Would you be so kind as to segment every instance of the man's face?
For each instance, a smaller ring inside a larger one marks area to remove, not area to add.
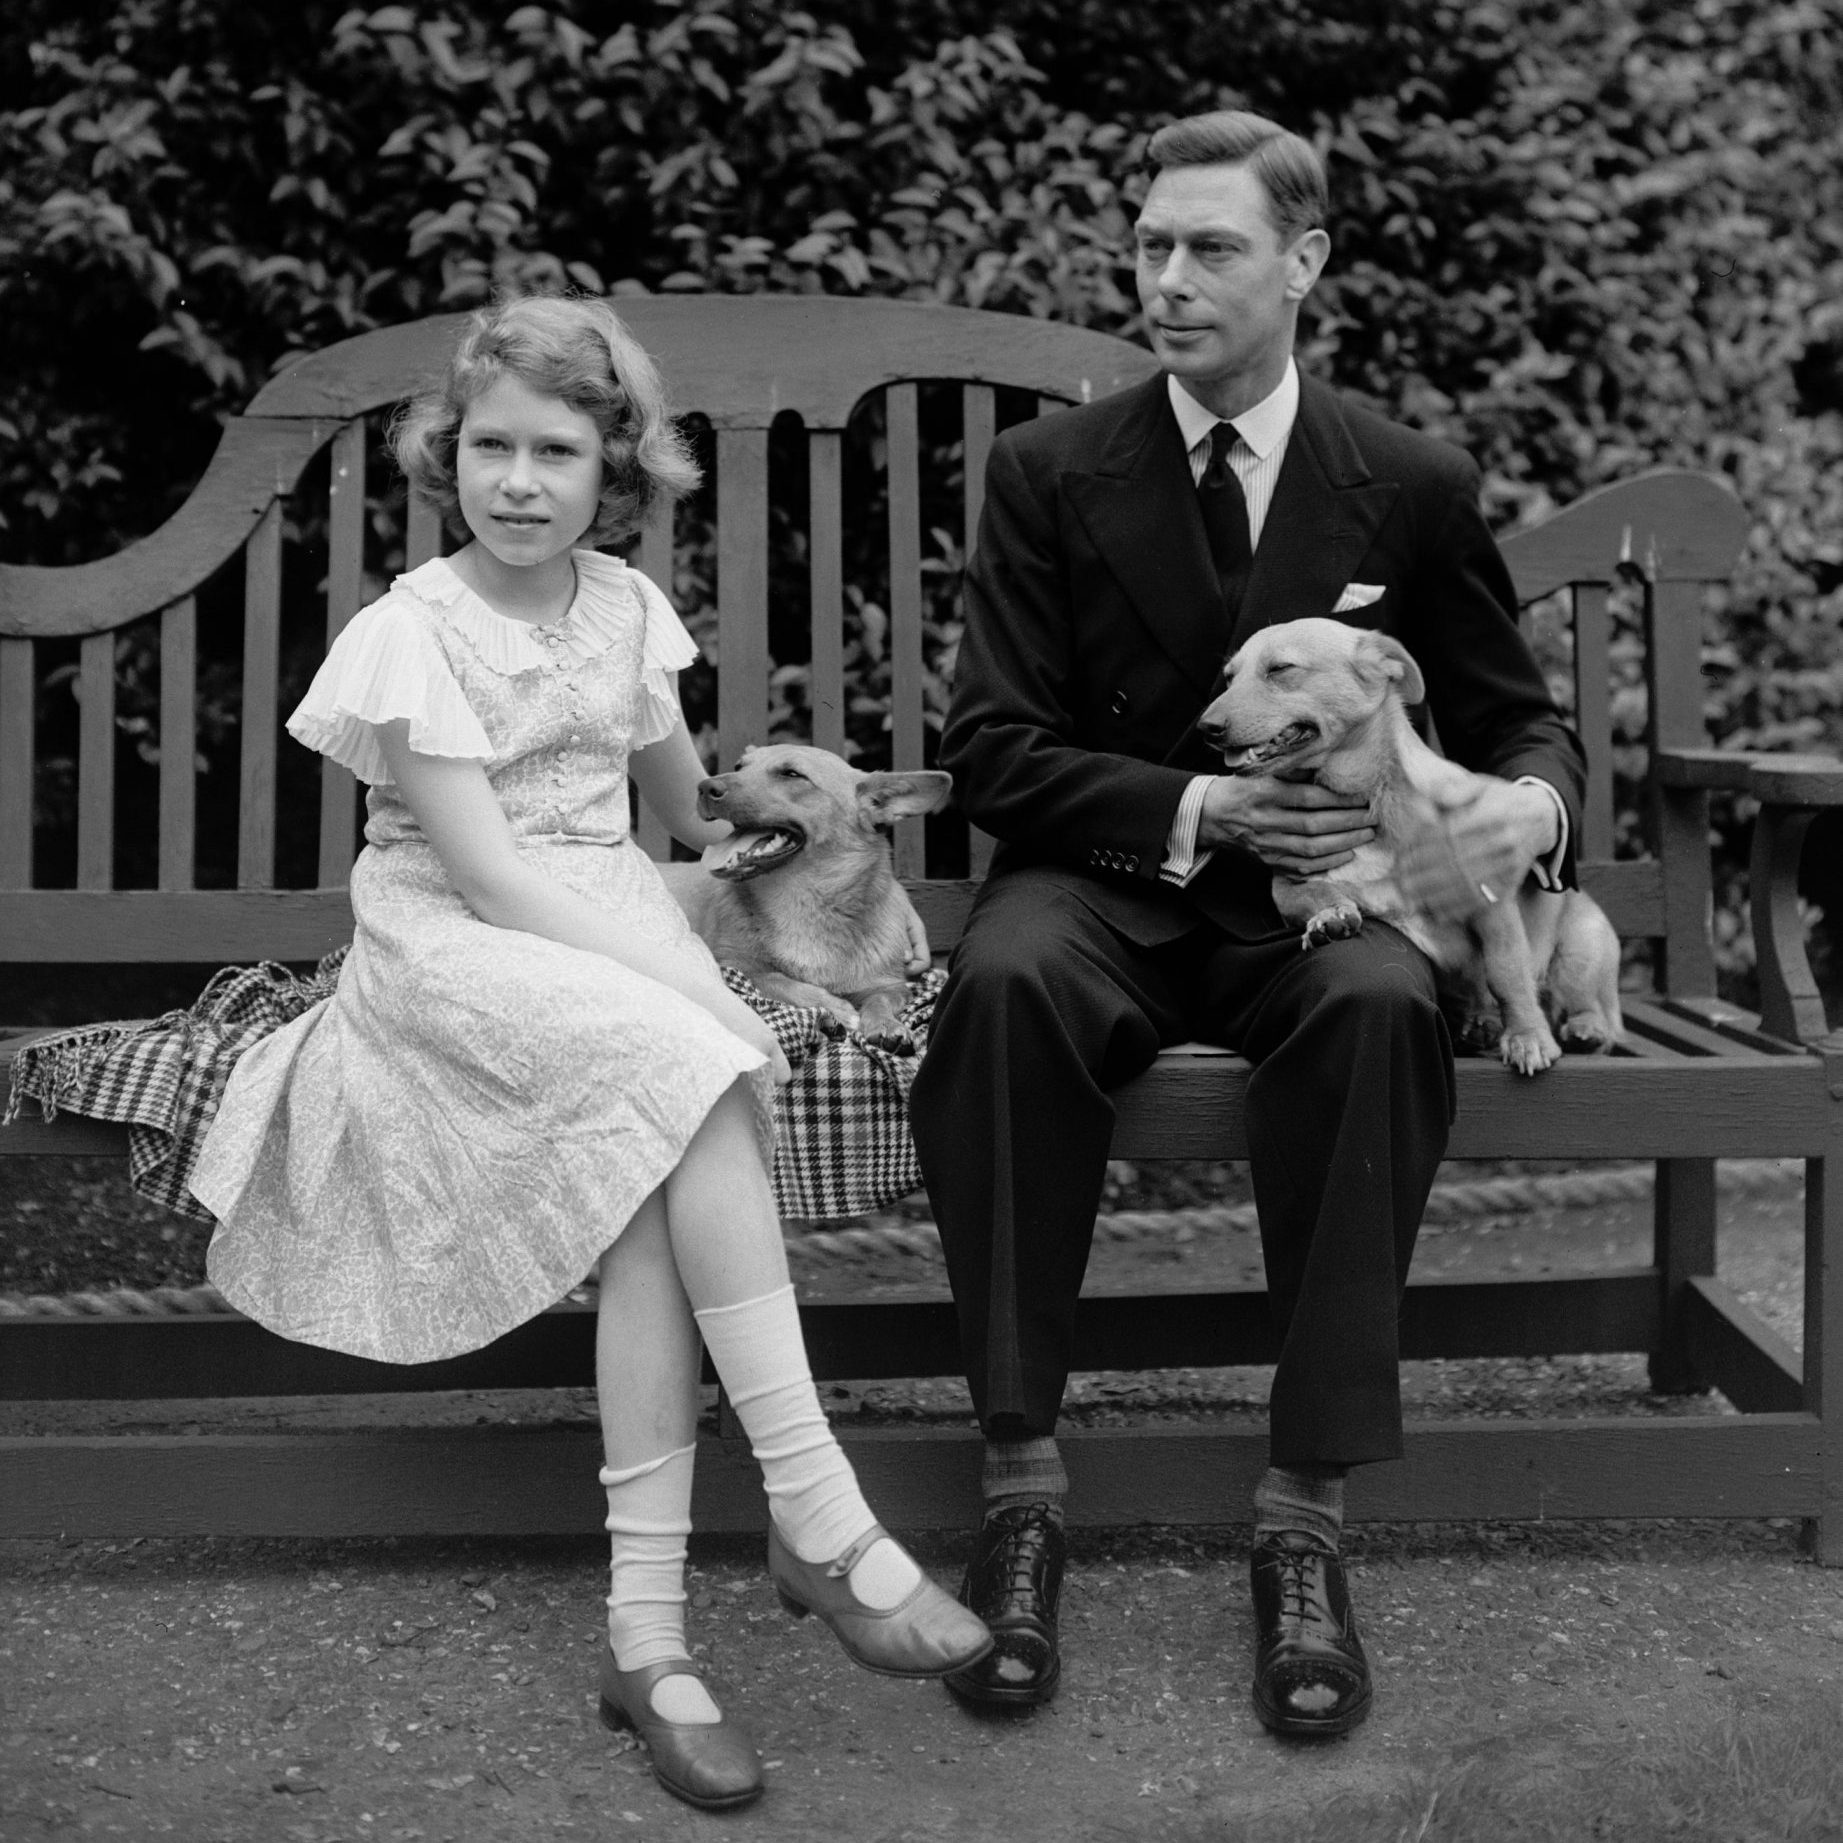
[[[1217,414],[1234,414],[1251,405],[1277,386],[1292,348],[1298,305],[1316,281],[1330,246],[1323,230],[1310,230],[1287,242],[1272,222],[1265,187],[1247,165],[1169,167],[1153,180],[1137,223],[1136,284],[1153,349],[1161,363]]]

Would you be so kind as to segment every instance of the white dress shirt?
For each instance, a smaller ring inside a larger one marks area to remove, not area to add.
[[[1257,549],[1285,457],[1301,395],[1296,361],[1289,357],[1281,382],[1266,398],[1229,421],[1237,436],[1227,460],[1240,482],[1246,502],[1251,550]],[[1187,885],[1209,860],[1214,850],[1197,846],[1197,836],[1206,792],[1214,776],[1194,776],[1183,794],[1168,836],[1166,854],[1159,871],[1162,880]],[[1212,436],[1220,418],[1197,401],[1175,376],[1166,375],[1170,403],[1187,450],[1193,484],[1199,484],[1208,461]],[[1559,791],[1541,777],[1525,775],[1518,782],[1539,787],[1550,797],[1557,817],[1557,845],[1533,866],[1539,884],[1552,889],[1561,888],[1559,873],[1568,837],[1568,813]]]

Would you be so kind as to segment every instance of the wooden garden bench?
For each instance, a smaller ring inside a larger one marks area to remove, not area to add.
[[[1369,1517],[1781,1516],[1809,1519],[1824,1559],[1843,1559],[1842,1183],[1826,1178],[1843,1149],[1843,1041],[1830,1035],[1802,947],[1794,874],[1808,821],[1843,798],[1843,765],[1709,750],[1701,706],[1704,590],[1729,578],[1745,520],[1720,483],[1659,471],[1604,489],[1505,543],[1520,598],[1571,637],[1576,716],[1590,764],[1581,872],[1625,939],[1651,942],[1657,992],[1628,999],[1626,1041],[1607,1059],[1571,1059],[1530,1083],[1485,1060],[1462,1061],[1453,1158],[1656,1161],[1654,1260],[1619,1271],[1414,1284],[1403,1312],[1404,1355],[1461,1358],[1645,1351],[1657,1387],[1722,1390],[1734,1413],[1411,1424],[1405,1461],[1358,1474],[1352,1512]],[[359,837],[351,779],[323,762],[313,888],[277,888],[277,787],[284,646],[319,647],[386,578],[372,508],[395,491],[372,458],[379,416],[440,366],[458,325],[450,316],[364,335],[291,364],[227,427],[205,478],[162,530],[101,561],[69,568],[0,567],[0,959],[57,977],[60,963],[176,963],[309,962],[349,935],[346,875]],[[791,660],[806,659],[812,740],[842,748],[850,715],[849,651],[880,651],[888,681],[887,758],[900,768],[924,762],[925,600],[952,592],[954,549],[975,529],[986,450],[1002,421],[1110,392],[1145,376],[1153,361],[1123,341],[1028,319],[881,301],[675,296],[622,303],[682,404],[714,430],[717,711],[723,761],[766,733]],[[593,1429],[479,1429],[0,1438],[0,1534],[550,1532],[599,1526]],[[582,1385],[592,1374],[589,1311],[565,1304],[472,1357],[405,1370],[288,1344],[231,1313],[0,1318],[0,1398],[122,1399]],[[1265,1460],[1261,1427],[1191,1425],[1077,1432],[1067,1440],[1078,1518],[1093,1522],[1226,1520]],[[1804,1159],[1807,1281],[1802,1359],[1715,1279],[1717,1158]],[[1078,1369],[1137,1369],[1272,1361],[1263,1294],[1253,1288],[1086,1300]],[[1173,1050],[1120,1093],[1115,1155],[1134,1160],[1244,1158],[1242,1059],[1196,1046]],[[815,1371],[830,1379],[958,1374],[952,1309],[940,1297],[808,1304]],[[976,1517],[977,1434],[970,1428],[847,1435],[883,1514],[907,1526],[969,1525]],[[207,637],[241,657],[235,887],[195,888],[200,790],[193,754],[201,652]],[[1710,795],[1723,788],[1760,801],[1750,882],[1764,1009],[1758,1018],[1717,1000],[1711,949]],[[74,888],[34,885],[34,680],[68,652],[81,694]],[[896,833],[897,860],[941,950],[955,939],[985,853],[911,820]],[[116,723],[118,640],[138,622],[158,632],[158,769],[134,761]],[[760,1493],[735,1443],[714,1437],[699,1473],[703,1527],[760,1527]],[[142,887],[118,887],[117,791],[131,772],[157,777],[158,842]],[[0,1154],[120,1153],[122,1130],[31,1111],[0,1134]],[[1629,773],[1640,744],[1615,734],[1615,699],[1643,702],[1643,843],[1616,838],[1615,764]],[[310,510],[325,502],[324,586],[302,632],[289,520]],[[660,524],[639,540],[638,565],[670,584],[675,534]],[[432,518],[412,510],[405,545],[412,566],[440,543]],[[788,525],[805,530],[795,579],[773,557]],[[680,556],[701,512],[680,512]]]

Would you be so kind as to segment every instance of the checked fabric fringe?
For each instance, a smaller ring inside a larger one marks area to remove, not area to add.
[[[275,963],[220,969],[191,1008],[155,1019],[89,1025],[36,1040],[14,1055],[7,1122],[33,1100],[47,1121],[64,1111],[128,1125],[130,1181],[138,1193],[176,1213],[207,1222],[213,1219],[191,1194],[188,1184],[236,1061],[251,1044],[332,995],[346,951],[341,947],[304,978]],[[908,1129],[907,1098],[944,973],[936,969],[911,982],[902,1020],[918,1046],[912,1056],[870,1048],[827,1013],[771,1001],[740,973],[725,969],[725,981],[768,1022],[794,1070],[794,1079],[777,1093],[774,1189],[783,1216],[836,1219],[885,1208],[920,1187],[921,1176]]]
[[[306,979],[275,963],[223,968],[213,975],[193,1006],[152,1020],[91,1025],[36,1040],[14,1055],[6,1121],[14,1119],[28,1100],[37,1101],[47,1122],[60,1111],[128,1125],[130,1182],[138,1193],[176,1213],[204,1221],[214,1220],[189,1191],[189,1181],[234,1065],[248,1046],[332,995],[346,950],[342,948],[323,958]]]

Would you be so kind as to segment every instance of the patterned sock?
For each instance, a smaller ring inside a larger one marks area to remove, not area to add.
[[[987,1510],[1045,1503],[1057,1523],[1062,1522],[1068,1479],[1053,1435],[1006,1439],[988,1436],[984,1451],[982,1490]]]
[[[599,1475],[608,1497],[607,1527],[611,1538],[610,1591],[607,1599],[609,1640],[618,1667],[628,1671],[688,1655],[684,1626],[686,1540],[691,1528],[690,1507],[695,1446],[689,1446],[622,1471],[604,1467]],[[649,1698],[662,1719],[684,1722],[719,1722],[722,1716],[699,1678],[675,1673],[657,1682]]]
[[[1336,1466],[1268,1467],[1254,1493],[1256,1539],[1283,1531],[1313,1535],[1335,1553],[1339,1547],[1343,1522],[1344,1484],[1347,1468]]]
[[[799,1324],[792,1285],[756,1299],[697,1311],[695,1316],[714,1365],[760,1465],[773,1519],[794,1554],[807,1563],[838,1557],[877,1522],[858,1489],[854,1472],[832,1433],[814,1389]],[[875,1542],[851,1570],[850,1583],[860,1601],[885,1611],[904,1600],[922,1578],[915,1564],[893,1540]]]

